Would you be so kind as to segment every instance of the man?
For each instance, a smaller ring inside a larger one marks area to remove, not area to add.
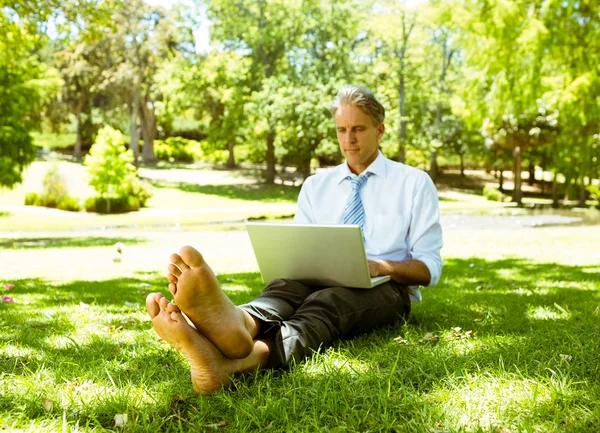
[[[295,281],[281,279],[270,282],[258,298],[246,305],[234,306],[220,288],[214,274],[198,251],[188,245],[172,256],[168,271],[169,289],[174,296],[176,306],[159,293],[150,293],[146,302],[156,333],[183,354],[190,363],[193,386],[197,392],[208,393],[230,385],[230,376],[264,367],[282,367],[306,357],[319,348],[329,346],[337,339],[347,337],[393,323],[409,315],[411,301],[420,301],[419,285],[435,285],[440,278],[442,265],[440,254],[442,243],[437,192],[427,173],[387,159],[379,152],[379,143],[384,133],[384,109],[368,89],[358,86],[344,86],[330,107],[335,120],[338,141],[346,162],[325,173],[309,177],[303,185],[299,197],[295,223],[336,224],[348,223],[361,225],[371,276],[389,275],[392,280],[370,290],[336,287],[322,288],[310,287]],[[195,327],[188,325],[183,312]]]

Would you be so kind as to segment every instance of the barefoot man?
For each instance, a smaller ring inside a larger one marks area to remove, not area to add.
[[[147,308],[157,334],[180,352],[190,364],[192,384],[198,393],[209,393],[228,386],[233,375],[263,368],[285,367],[293,361],[300,361],[321,348],[329,347],[334,341],[391,324],[408,317],[411,303],[422,299],[418,286],[434,286],[441,276],[442,263],[440,253],[442,242],[437,192],[428,175],[422,171],[385,158],[379,150],[379,143],[384,133],[384,109],[367,88],[347,85],[343,87],[334,100],[331,109],[335,122],[338,142],[346,162],[327,172],[309,177],[302,186],[294,222],[306,224],[359,224],[363,232],[371,276],[389,275],[391,280],[370,290],[336,287],[310,287],[295,281],[279,279],[270,282],[259,297],[248,304],[235,306],[221,289],[213,272],[199,251],[187,245],[172,256],[168,269],[169,289],[176,303],[170,303],[161,293],[152,293],[146,299]]]

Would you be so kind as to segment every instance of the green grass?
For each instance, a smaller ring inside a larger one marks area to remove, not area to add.
[[[299,186],[295,187],[286,185],[246,184],[216,185],[197,185],[184,183],[172,184],[166,184],[163,182],[153,184],[154,187],[176,189],[186,192],[220,197],[234,200],[255,201],[259,201],[267,203],[274,203],[281,202],[290,203],[295,203],[298,197],[300,190]]]
[[[39,278],[40,273],[24,262],[20,278],[0,281],[16,285],[7,294],[15,298],[15,304],[0,304],[0,431],[114,431],[115,414],[128,414],[128,421],[122,431],[248,431],[517,432],[591,432],[600,430],[600,349],[597,343],[600,332],[600,268],[585,242],[598,241],[582,228],[498,231],[497,257],[471,249],[471,256],[463,256],[461,236],[447,238],[444,277],[438,287],[423,289],[425,303],[414,306],[409,322],[344,341],[285,371],[263,371],[236,378],[232,388],[207,398],[194,395],[189,380],[189,369],[178,353],[157,338],[142,306],[147,292],[166,289],[164,275],[145,262],[161,248],[157,235],[148,236],[149,241],[124,238],[68,239],[37,239],[45,242],[42,251],[29,251],[29,237],[2,244],[4,258],[27,256],[46,267],[75,267],[74,278]],[[259,293],[263,285],[257,272],[220,273],[221,285],[236,304],[247,302]],[[101,259],[100,251],[118,240],[126,243],[136,265],[127,264],[118,278]],[[103,277],[89,278],[80,269],[86,259],[105,273]],[[536,253],[537,249],[515,249],[525,235],[548,255]],[[552,256],[552,249],[569,252],[578,266],[571,266],[558,255]],[[63,264],[51,261],[59,253]]]
[[[34,140],[34,144],[38,147],[48,150],[62,149],[66,148],[73,147],[76,140],[76,133],[64,133],[60,134],[48,133],[43,133],[33,132],[32,135]]]

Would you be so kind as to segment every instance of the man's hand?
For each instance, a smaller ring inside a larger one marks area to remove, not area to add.
[[[371,277],[375,277],[389,275],[393,281],[395,281],[401,284],[412,285],[428,285],[431,279],[431,276],[429,270],[425,264],[418,260],[411,260],[402,262],[398,262],[386,260],[368,260],[368,265]]]
[[[376,277],[380,276],[380,268],[378,262],[373,260],[368,260],[368,265],[371,277]]]

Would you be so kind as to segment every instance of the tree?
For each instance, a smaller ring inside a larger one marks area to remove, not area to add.
[[[297,4],[288,0],[276,2],[272,0],[211,0],[207,2],[209,19],[213,22],[212,35],[216,40],[222,43],[225,49],[236,51],[245,52],[251,61],[250,72],[252,86],[249,90],[253,92],[259,92],[264,86],[265,80],[270,80],[288,66],[286,54],[295,43],[300,34],[300,29],[302,21]],[[276,122],[274,118],[267,118],[267,132],[265,137],[266,147],[266,182],[273,184],[275,177],[275,148]],[[273,103],[272,95],[268,93],[266,103]]]
[[[36,59],[29,52],[35,44],[35,36],[28,34],[22,26],[9,19],[0,8],[0,162],[0,186],[11,187],[22,181],[23,170],[35,159],[36,151],[30,133],[40,121],[37,113],[40,103],[40,92],[39,85],[36,81],[43,73],[42,67]]]

